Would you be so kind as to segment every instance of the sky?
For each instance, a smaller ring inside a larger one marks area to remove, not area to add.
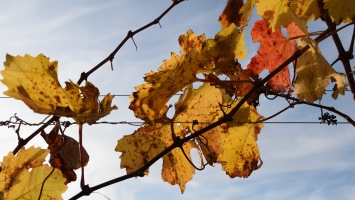
[[[355,152],[355,134],[354,127],[348,124],[339,124],[335,126],[323,124],[285,123],[271,123],[265,125],[258,138],[258,145],[264,165],[258,170],[253,172],[248,179],[231,179],[221,170],[221,166],[208,167],[203,171],[197,171],[192,181],[187,184],[185,193],[182,195],[178,186],[172,186],[161,180],[161,160],[150,168],[149,177],[135,178],[109,186],[81,199],[125,199],[129,200],[150,199],[218,199],[222,200],[235,199],[308,199],[312,200],[325,199],[353,199],[355,195],[355,161],[353,156]],[[62,85],[69,80],[77,81],[80,77],[81,72],[87,71],[109,55],[125,36],[129,30],[134,30],[152,21],[170,5],[171,1],[152,0],[148,1],[129,0],[113,1],[86,0],[68,1],[48,1],[40,0],[24,1],[1,1],[0,12],[0,62],[4,63],[6,54],[17,55],[29,54],[35,56],[41,53],[59,62],[58,77]],[[179,52],[178,37],[190,29],[198,35],[205,33],[207,38],[212,38],[221,28],[217,20],[227,1],[207,0],[189,0],[178,5],[160,21],[161,27],[156,25],[134,36],[136,47],[130,39],[118,53],[113,62],[114,71],[108,63],[90,76],[89,80],[97,86],[102,94],[130,95],[134,90],[134,86],[142,84],[144,74],[159,67],[164,59],[168,59],[171,52]],[[120,168],[119,153],[114,151],[117,141],[124,135],[131,134],[137,127],[125,124],[111,125],[84,125],[84,145],[90,156],[89,165],[85,168],[87,184],[92,186],[125,174],[125,170]],[[7,98],[0,98],[0,121],[5,121],[15,114],[22,119],[31,123],[41,122],[46,116],[34,113],[21,102]],[[272,119],[271,122],[319,122],[320,110],[305,106],[298,106]],[[101,120],[110,122],[139,121],[128,108],[129,102],[128,96],[114,97],[113,102],[119,109]],[[322,101],[324,105],[332,106],[344,112],[354,119],[355,103],[348,91],[345,96],[340,96],[336,102],[328,92]],[[13,130],[0,125],[0,159],[17,146],[17,137]],[[287,106],[286,102],[281,100],[269,101],[262,98],[257,112],[266,117]],[[320,46],[326,58],[331,62],[337,58],[334,45],[328,40]],[[258,45],[252,43],[249,34],[246,34],[248,55],[241,63],[244,68],[258,49]],[[68,184],[69,188],[63,196],[65,200],[80,192],[79,181]],[[345,44],[349,44],[352,30],[348,28],[339,33]],[[38,137],[25,146],[47,147],[42,138]],[[21,126],[20,133],[23,138],[39,127]],[[66,134],[74,138],[78,139],[77,126],[73,125],[66,130]],[[312,22],[309,27],[313,31],[324,30],[324,26]],[[3,92],[7,90],[6,85],[0,84],[0,96],[4,97]],[[340,65],[336,65],[335,70],[341,70]],[[252,23],[246,29],[250,33]],[[337,116],[339,122],[346,121]]]

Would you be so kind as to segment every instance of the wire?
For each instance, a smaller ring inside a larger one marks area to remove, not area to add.
[[[132,95],[130,94],[111,94],[111,96],[118,97],[128,97]],[[6,99],[11,98],[13,97],[1,96],[0,95],[0,99]],[[174,96],[180,96],[183,94],[181,93],[176,93],[178,94],[174,94]],[[350,92],[352,90],[347,89],[343,90],[346,92]],[[332,90],[324,90],[328,92],[334,91]],[[107,96],[105,95],[98,95],[101,97]]]
[[[263,122],[228,122],[228,124],[241,124],[239,125],[246,124],[257,124],[261,123],[266,124],[328,124],[317,121],[265,121]],[[97,122],[93,124],[100,125],[106,125],[104,124],[113,125],[125,125],[138,126],[142,126],[146,123],[142,121],[130,121],[132,122],[126,121],[121,121],[117,122],[111,121],[100,121],[102,122]],[[46,123],[43,122],[39,123],[30,123],[22,121],[13,122],[9,121],[0,121],[0,126],[6,126],[15,128],[14,127],[10,125],[18,125],[20,124],[26,126],[40,126]],[[74,122],[64,121],[65,122],[61,122],[61,124],[67,127],[77,124],[78,123]],[[194,124],[194,122],[172,122],[175,124]],[[337,124],[352,124],[352,123],[344,121],[342,122],[337,122]],[[171,122],[155,122],[158,124],[171,124]],[[199,124],[211,124],[215,122],[213,122],[199,122]],[[55,126],[55,123],[50,124]]]

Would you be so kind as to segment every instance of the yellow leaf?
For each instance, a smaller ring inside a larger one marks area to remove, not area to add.
[[[238,26],[246,26],[248,23],[252,13],[256,0],[247,0],[244,5],[243,0],[229,0],[227,3],[225,8],[219,18],[220,24],[221,22],[222,27],[228,27],[233,23]]]
[[[143,166],[154,157],[158,154],[165,149],[165,147],[172,144],[173,142],[171,138],[171,130],[169,125],[164,125],[159,123],[159,124],[152,125],[146,124],[145,126],[138,129],[133,134],[124,136],[123,138],[118,141],[115,151],[122,152],[120,157],[121,161],[121,168],[126,168],[127,173],[131,173],[137,170]],[[145,173],[145,175],[148,175],[148,169]]]
[[[198,139],[201,149],[206,160],[211,166],[215,163],[217,163],[218,158],[224,151],[224,147],[225,139],[228,134],[229,128],[228,126],[224,124],[215,128],[204,133],[203,136]]]
[[[328,9],[330,15],[334,20],[337,24],[347,22],[352,22],[354,18],[355,14],[355,1],[353,0],[324,0],[324,8],[327,9]]]
[[[179,37],[179,43],[181,47],[181,57],[173,52],[170,59],[164,61],[162,66],[159,67],[158,72],[150,72],[146,74],[145,83],[136,87],[136,91],[130,96],[131,100],[130,109],[135,112],[135,116],[147,121],[152,122],[164,116],[167,111],[168,107],[165,105],[172,96],[190,84],[198,80],[195,76],[200,73],[215,71],[234,65],[235,59],[241,59],[245,57],[247,51],[243,49],[244,45],[244,32],[240,33],[236,26],[233,24],[226,28],[222,28],[220,32],[216,34],[215,39],[210,39],[206,40],[204,35],[197,36],[190,29],[186,34]]]
[[[71,117],[80,123],[87,123],[91,124],[110,113],[112,110],[117,109],[116,105],[111,107],[112,98],[114,98],[109,94],[104,98],[103,103],[98,104],[99,91],[94,85],[89,82],[86,82],[86,86],[81,87],[71,81],[66,83],[66,87],[63,89],[60,84],[57,77],[57,62],[50,62],[49,59],[42,54],[35,57],[26,54],[24,57],[7,55],[6,57],[5,68],[1,73],[4,79],[2,81],[9,89],[3,93],[16,99],[22,100],[25,104],[35,112],[43,114],[47,114]]]
[[[214,122],[224,115],[220,109],[219,102],[222,103],[222,94],[221,90],[214,87],[209,84],[211,83],[205,83],[197,89],[192,92],[186,102],[186,106],[184,111],[175,114],[174,121],[181,122],[191,122],[195,120],[198,122]],[[188,124],[182,123],[179,125],[175,126],[175,131],[176,129],[177,134],[182,133],[181,131],[188,129],[193,132],[192,128],[196,131],[202,129],[206,124],[202,125],[200,124],[192,126],[191,124],[187,123]],[[178,135],[183,137],[186,135]]]
[[[219,155],[218,160],[219,163],[222,163],[222,168],[231,178],[238,177],[242,177],[246,178],[251,174],[253,170],[260,168],[261,164],[257,164],[261,160],[260,155],[256,141],[257,140],[257,136],[263,126],[261,123],[257,124],[247,122],[254,122],[262,118],[257,112],[254,106],[244,103],[243,105],[234,116],[233,123],[229,123],[228,126],[229,126],[228,133],[224,135],[223,153]],[[246,122],[246,123],[237,124],[239,122]]]
[[[179,100],[175,103],[175,116],[186,109],[188,105],[188,101],[191,97],[191,95],[194,90],[193,85],[191,84],[184,89],[184,93],[180,96]]]
[[[15,157],[11,151],[3,160],[1,164],[2,170],[0,174],[0,193],[3,195],[4,199],[38,199],[43,182],[45,181],[41,196],[41,199],[62,199],[61,195],[66,191],[67,187],[64,183],[65,179],[59,170],[55,169],[46,181],[45,180],[48,175],[52,172],[53,168],[43,164],[45,158],[50,151],[38,148],[31,147],[26,150],[22,148]]]
[[[186,184],[188,181],[192,180],[192,177],[195,172],[195,168],[190,164],[190,162],[186,159],[192,160],[190,153],[191,149],[193,148],[197,148],[196,144],[192,141],[183,144],[183,148],[187,156],[187,159],[185,156],[181,149],[176,148],[163,157],[163,161],[162,178],[165,181],[173,185],[178,184],[182,193],[184,192]]]
[[[331,82],[336,82],[336,86],[334,89],[333,99],[337,97],[338,93],[344,94],[344,90],[347,85],[345,78],[345,75],[336,72],[323,56],[320,50],[314,40],[308,39],[306,42],[303,38],[300,43],[300,46],[303,47],[309,43],[307,42],[311,42],[311,48],[306,52],[298,59],[296,69],[297,77],[295,83],[294,93],[298,96],[300,100],[304,100],[311,103],[322,98],[323,94],[325,93],[325,89],[329,84]]]
[[[248,51],[244,49],[245,44],[244,38],[245,30],[243,29],[241,33],[239,31],[237,26],[233,24],[231,24],[228,28],[224,28],[216,34],[215,38],[216,44],[216,52],[218,56],[215,60],[219,59],[218,63],[215,65],[219,66],[221,63],[223,67],[224,67],[236,59],[244,59]]]
[[[41,193],[41,199],[52,200],[60,200],[64,199],[60,196],[67,190],[67,186],[64,184],[65,180],[60,171],[61,170],[55,169],[51,175],[46,179],[47,176],[52,172],[53,168],[47,165],[46,165],[35,168],[33,168],[32,171],[23,170],[17,177],[18,184],[13,185],[8,192],[3,195],[8,199],[37,199]],[[43,188],[42,193],[40,192],[43,184],[44,184]]]
[[[132,135],[128,135],[119,140],[115,150],[122,153],[120,157],[121,159],[121,168],[126,168],[127,173],[135,172],[169,146],[173,144],[171,129],[170,124],[155,123],[157,124],[151,125],[147,124],[135,131]],[[171,184],[179,184],[181,191],[184,191],[186,183],[191,180],[195,170],[193,166],[187,161],[180,149],[174,149],[163,157],[163,163],[162,176],[163,180],[168,182]],[[190,153],[191,148],[197,148],[191,141],[183,145],[184,150],[191,160]],[[148,176],[148,169],[143,173]]]

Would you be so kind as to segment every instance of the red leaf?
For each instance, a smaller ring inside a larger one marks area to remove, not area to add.
[[[258,55],[254,56],[250,62],[247,67],[247,72],[251,74],[257,75],[266,69],[270,72],[274,70],[286,60],[295,52],[297,48],[295,40],[288,40],[282,33],[280,29],[279,29],[274,32],[273,33],[271,28],[268,28],[266,22],[263,20],[257,20],[254,25],[251,32],[253,42],[260,42],[260,47],[258,51]],[[274,92],[285,92],[288,88],[292,89],[292,85],[290,81],[290,74],[289,69],[290,68],[286,67],[269,81],[269,85],[270,84]]]

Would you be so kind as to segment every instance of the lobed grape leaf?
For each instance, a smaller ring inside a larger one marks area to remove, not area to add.
[[[11,151],[4,159],[1,165],[2,170],[0,173],[0,192],[4,199],[38,199],[41,194],[41,199],[62,199],[61,195],[66,191],[67,187],[64,183],[65,179],[59,170],[53,169],[47,165],[43,165],[44,160],[50,151],[38,148],[31,147],[26,150],[22,148],[15,157]],[[43,185],[43,189],[40,193],[42,185]]]
[[[344,22],[342,23],[349,22],[353,22],[355,14],[355,1],[353,0],[342,0],[341,3],[339,1],[331,0],[324,0],[324,8],[329,10],[329,14],[332,18],[338,24]]]
[[[336,82],[333,94],[333,98],[336,99],[339,93],[344,95],[345,89],[347,85],[345,78],[345,74],[341,74],[336,72],[323,56],[315,41],[310,39],[306,41],[303,39],[300,43],[300,47],[304,47],[310,43],[312,47],[307,51],[297,60],[297,64],[296,69],[297,77],[295,83],[294,93],[298,96],[300,100],[305,100],[310,103],[315,101],[321,99],[325,92],[325,88],[329,85],[330,82]]]
[[[66,83],[66,87],[63,89],[60,84],[57,77],[57,61],[50,62],[48,57],[47,57],[40,53],[36,58],[26,54],[24,57],[7,55],[4,63],[5,69],[1,73],[4,79],[2,81],[9,89],[3,93],[6,95],[21,100],[30,108],[35,112],[43,114],[47,114],[71,117],[75,119],[79,123],[87,123],[91,124],[110,113],[113,110],[118,108],[115,106],[110,107],[113,97],[109,94],[104,97],[103,101],[99,105],[97,101],[99,94],[99,90],[88,81],[84,87],[80,87],[71,81]]]
[[[195,77],[199,73],[217,71],[227,67],[235,62],[236,58],[243,59],[246,55],[246,50],[243,49],[244,43],[244,30],[240,33],[236,26],[233,24],[226,28],[222,28],[220,32],[216,34],[215,39],[210,39],[206,40],[204,35],[197,36],[190,29],[186,34],[179,37],[179,43],[181,47],[181,56],[172,53],[170,59],[164,61],[162,65],[159,67],[158,72],[148,72],[144,78],[146,83],[135,87],[136,91],[130,96],[131,100],[130,109],[134,111],[136,117],[140,118],[146,121],[153,122],[165,115],[168,108],[165,104],[172,96],[190,84],[199,80]]]
[[[266,69],[271,72],[277,68],[281,64],[286,60],[297,50],[296,41],[294,40],[288,40],[282,33],[280,29],[279,29],[274,32],[270,31],[272,29],[267,27],[265,20],[257,20],[254,25],[251,32],[253,42],[260,42],[260,47],[258,51],[258,55],[254,56],[250,62],[247,67],[247,73],[257,75]],[[290,75],[289,68],[287,67],[273,77],[269,82],[274,92],[284,92],[288,89],[293,87],[290,81]]]

